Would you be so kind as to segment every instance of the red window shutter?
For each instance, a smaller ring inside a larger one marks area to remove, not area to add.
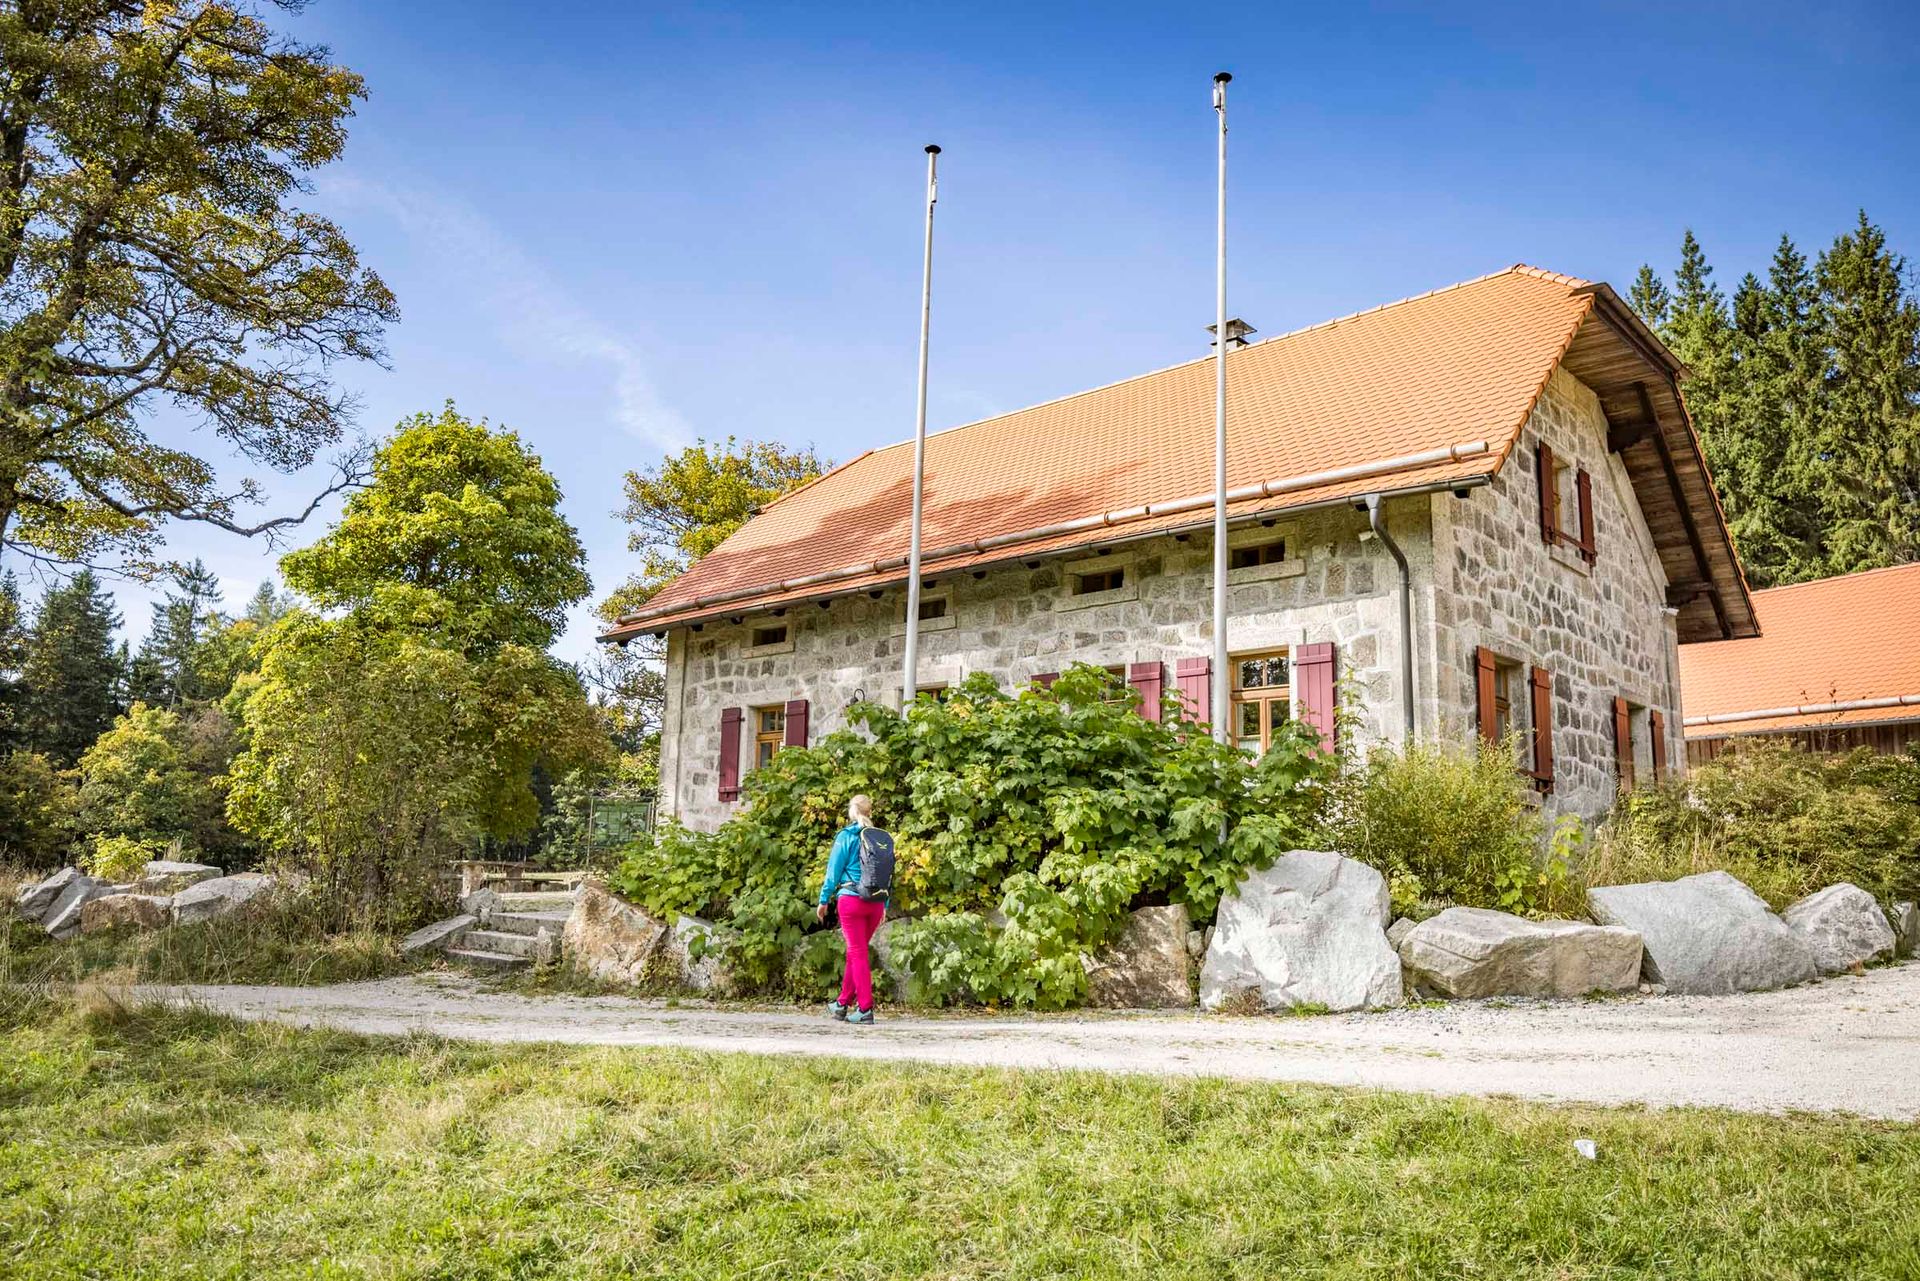
[[[725,803],[738,800],[740,792],[741,739],[744,708],[727,708],[722,711],[720,754],[718,766],[718,798]]]
[[[1059,673],[1055,672],[1036,674],[1033,678],[1033,683],[1044,689],[1050,689],[1058,678]]]
[[[1552,683],[1550,674],[1544,668],[1534,667],[1531,671],[1531,686],[1534,735],[1534,777],[1541,790],[1551,792],[1554,778]]]
[[[1475,650],[1476,701],[1479,732],[1487,742],[1497,742],[1499,737],[1498,719],[1496,705],[1496,658],[1491,650],[1481,645]]]
[[[1329,642],[1296,647],[1292,652],[1292,683],[1297,718],[1319,731],[1322,746],[1330,751],[1335,747],[1337,698],[1335,646]]]
[[[1597,557],[1591,475],[1584,469],[1580,469],[1576,475],[1580,531],[1580,549],[1582,557],[1590,564],[1596,563]]]
[[[1539,512],[1541,532],[1544,541],[1551,544],[1555,541],[1557,526],[1557,495],[1554,483],[1554,456],[1551,448],[1544,440],[1539,443],[1536,455],[1536,470],[1539,492]]]
[[[1618,778],[1622,790],[1631,790],[1634,785],[1634,762],[1631,735],[1631,716],[1629,706],[1625,698],[1616,696],[1613,701],[1614,735]]]
[[[1162,696],[1164,680],[1164,666],[1160,661],[1133,663],[1128,670],[1128,682],[1139,694],[1141,699],[1140,714],[1149,721],[1158,722],[1162,719]]]
[[[804,699],[789,700],[785,706],[785,734],[783,745],[789,747],[806,747],[809,741],[809,701]]]
[[[1656,709],[1648,713],[1652,740],[1652,762],[1653,778],[1656,783],[1664,782],[1667,771],[1667,747],[1664,714]]]
[[[1211,691],[1211,659],[1202,657],[1182,659],[1176,664],[1176,678],[1178,693],[1184,707],[1184,719],[1196,723],[1211,723],[1210,701]]]

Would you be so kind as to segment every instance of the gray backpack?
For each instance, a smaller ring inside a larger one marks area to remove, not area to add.
[[[861,829],[859,850],[860,870],[857,894],[860,899],[867,901],[883,900],[889,897],[895,866],[894,842],[890,833],[869,825]]]

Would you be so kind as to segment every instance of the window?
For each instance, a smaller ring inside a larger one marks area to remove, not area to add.
[[[917,618],[922,621],[945,618],[948,613],[949,600],[945,597],[924,598],[919,602]]]
[[[951,693],[951,687],[944,683],[918,686],[916,691],[919,696],[931,696],[936,703],[944,703],[949,700]]]
[[[1291,714],[1290,664],[1286,650],[1268,653],[1238,656],[1233,660],[1232,723],[1235,742],[1242,751],[1256,756],[1264,753],[1272,743],[1274,736]]]
[[[769,764],[777,753],[784,745],[786,730],[786,714],[784,706],[753,708],[754,748],[754,768],[762,768]]]
[[[788,627],[784,624],[754,627],[751,634],[751,646],[755,648],[782,644],[788,640]]]
[[[1496,659],[1494,678],[1494,705],[1496,738],[1504,740],[1512,736],[1517,768],[1532,773],[1533,749],[1530,736],[1524,732],[1528,717],[1529,700],[1523,665],[1516,661]]]
[[[1229,569],[1245,569],[1280,563],[1286,560],[1286,543],[1283,538],[1271,542],[1229,549]]]
[[[1581,559],[1591,566],[1596,559],[1592,489],[1590,474],[1570,460],[1561,459],[1544,439],[1538,444],[1536,454],[1536,480],[1539,492],[1541,534],[1549,546],[1567,546],[1577,551]]]
[[[1072,591],[1074,595],[1085,595],[1118,589],[1125,584],[1125,567],[1119,567],[1114,569],[1077,573],[1073,577]]]

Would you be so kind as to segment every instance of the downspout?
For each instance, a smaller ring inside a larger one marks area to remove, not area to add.
[[[1397,564],[1400,582],[1399,601],[1404,718],[1407,745],[1411,745],[1415,735],[1415,710],[1413,677],[1414,653],[1411,608],[1411,576],[1408,560],[1386,528],[1382,518],[1382,494],[1375,492],[1366,495],[1364,501],[1371,531],[1389,552]]]

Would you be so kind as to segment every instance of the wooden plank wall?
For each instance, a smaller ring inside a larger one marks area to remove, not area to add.
[[[1826,726],[1805,730],[1711,738],[1689,738],[1686,743],[1688,766],[1707,763],[1727,751],[1739,749],[1740,745],[1768,739],[1792,741],[1819,753],[1841,753],[1863,745],[1885,755],[1904,752],[1909,744],[1920,742],[1920,719],[1896,723],[1853,726]]]

